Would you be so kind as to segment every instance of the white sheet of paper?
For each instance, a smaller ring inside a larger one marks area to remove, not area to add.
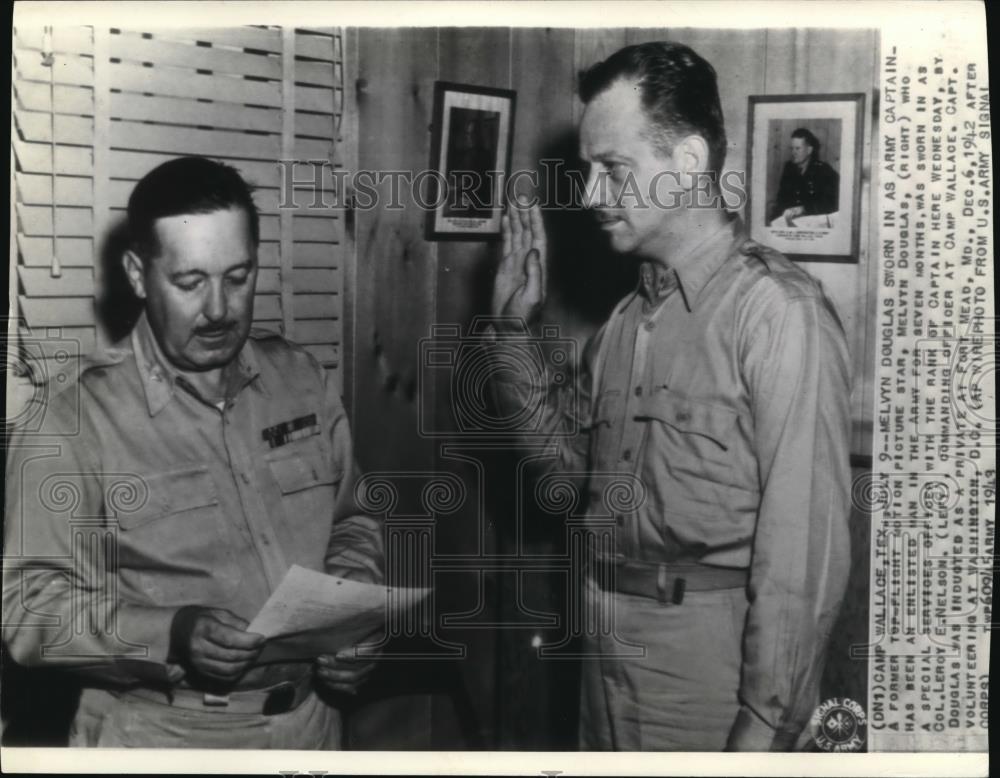
[[[277,588],[248,627],[246,631],[265,635],[269,640],[258,659],[258,663],[281,661],[311,660],[324,653],[331,654],[354,645],[374,632],[391,618],[412,608],[429,594],[429,588],[388,587],[344,579],[293,565]]]

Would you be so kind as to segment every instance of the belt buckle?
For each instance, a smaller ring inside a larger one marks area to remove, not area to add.
[[[284,682],[269,692],[262,709],[262,714],[270,716],[287,712],[291,709],[295,699],[295,686],[289,682]]]
[[[660,563],[657,570],[657,596],[658,602],[662,605],[672,604],[679,605],[683,603],[686,587],[686,579],[682,577],[674,577],[672,589],[668,595],[668,583],[669,579],[666,565]]]
[[[217,695],[206,692],[203,695],[203,705],[207,707],[228,707],[230,701],[228,694],[222,695]]]

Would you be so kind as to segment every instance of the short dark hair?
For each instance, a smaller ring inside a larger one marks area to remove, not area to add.
[[[718,91],[716,74],[713,66],[687,46],[675,42],[661,41],[628,46],[579,74],[579,94],[585,104],[620,79],[633,79],[639,87],[642,107],[657,130],[655,140],[667,154],[672,150],[674,143],[686,134],[699,134],[709,147],[709,166],[716,172],[720,171],[725,160],[727,145],[724,121]]]
[[[794,130],[790,137],[794,139],[803,139],[813,150],[811,159],[818,160],[820,151],[820,142],[814,134],[806,128],[801,127]]]
[[[252,198],[252,189],[234,167],[202,157],[188,156],[169,160],[150,171],[135,186],[128,201],[127,212],[130,248],[143,258],[151,258],[160,250],[153,225],[157,219],[185,214],[203,214],[240,207],[247,213],[254,245],[259,244],[259,215]]]

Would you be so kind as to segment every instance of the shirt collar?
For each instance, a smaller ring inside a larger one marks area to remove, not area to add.
[[[155,416],[171,401],[178,385],[178,379],[183,380],[163,353],[150,327],[147,316],[144,311],[132,331],[131,342],[150,415]],[[245,386],[251,383],[260,391],[266,393],[262,383],[259,379],[260,371],[256,355],[248,338],[238,354],[234,371],[230,374],[231,390],[230,394],[234,396]]]
[[[669,272],[674,273],[677,279],[680,293],[687,311],[691,312],[695,306],[700,292],[733,253],[734,246],[741,241],[743,234],[743,223],[739,216],[727,213],[727,221],[717,229],[710,232],[671,267]],[[641,294],[642,286],[641,281],[637,293]]]

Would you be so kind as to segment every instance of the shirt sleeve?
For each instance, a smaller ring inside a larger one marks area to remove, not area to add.
[[[584,474],[588,468],[594,364],[606,326],[586,342],[580,357],[571,364],[554,360],[551,346],[524,335],[498,335],[489,348],[493,366],[490,372],[492,392],[499,419],[511,420],[510,428],[502,430],[517,438],[522,448],[547,449],[549,454],[533,459],[533,474],[537,476],[554,472]]]
[[[747,330],[753,333],[744,353],[744,378],[749,387],[762,495],[754,539],[749,585],[749,610],[744,634],[740,710],[729,736],[728,750],[785,750],[791,748],[818,702],[818,688],[829,636],[845,591],[850,561],[848,525],[850,485],[849,454],[849,371],[846,344],[840,324],[823,297],[802,296],[767,307],[759,322]]]
[[[7,450],[3,574],[3,638],[16,662],[26,666],[58,666],[114,682],[177,681],[184,673],[178,665],[168,662],[170,624],[177,609],[129,602],[118,594],[114,534],[106,518],[105,487],[110,481],[93,454],[92,434],[63,435],[59,430],[73,428],[61,424],[59,408],[48,408],[40,435],[15,434]]]
[[[325,560],[326,572],[343,578],[381,584],[385,582],[384,543],[383,521],[360,512],[355,496],[355,489],[360,473],[354,454],[348,419],[335,384],[326,371],[320,368],[323,372],[325,403],[329,421],[328,433],[332,448],[334,465],[343,471],[333,509],[331,532]]]

